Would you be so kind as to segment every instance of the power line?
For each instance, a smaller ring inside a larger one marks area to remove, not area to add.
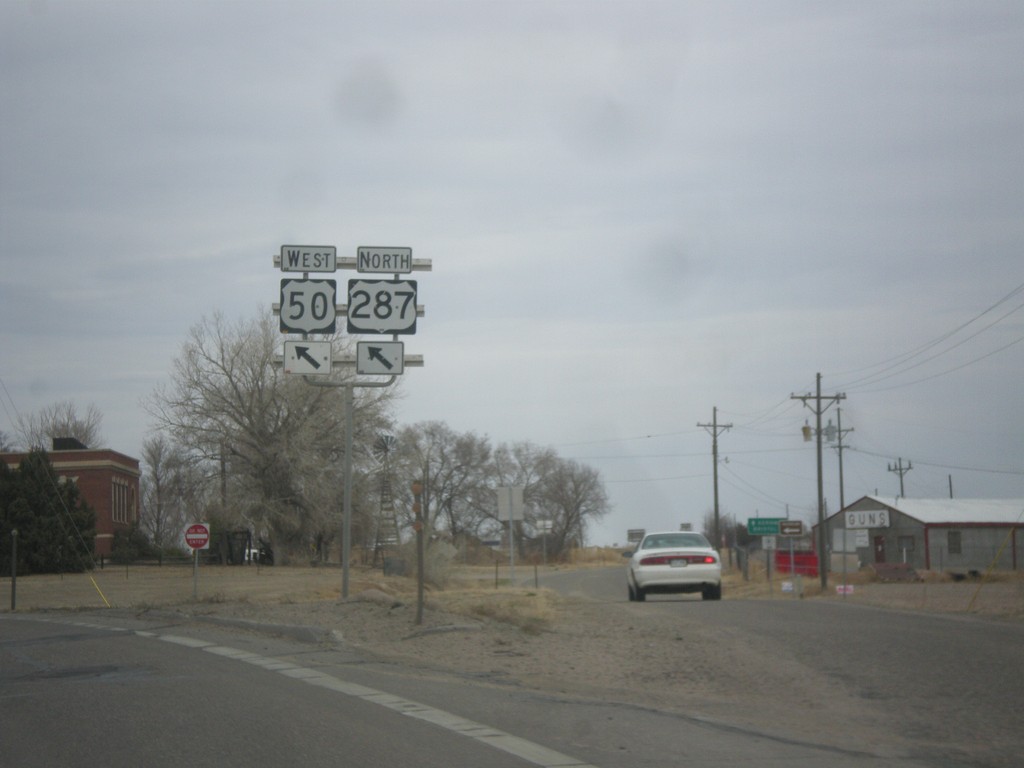
[[[19,418],[18,410],[9,391],[3,378],[0,378],[0,387],[3,391],[5,397],[0,399],[0,404],[3,408],[13,429],[18,424]]]
[[[663,477],[653,478],[634,478],[618,480],[614,480],[602,479],[602,482],[610,484],[625,484],[655,482],[674,481],[705,478],[709,476],[707,472],[688,475]]]
[[[1024,290],[1023,282],[996,302],[967,321],[914,349],[863,368],[835,373],[833,376],[845,376],[880,369],[844,384],[843,388],[848,389],[864,384],[876,383],[916,368],[955,349],[1001,322],[1024,307],[1024,303],[1019,304],[974,333],[953,345],[911,365],[907,364],[951,338],[1010,300]],[[969,365],[985,357],[975,359]],[[1001,351],[1004,347],[990,354]]]
[[[680,458],[706,457],[706,451],[696,452],[661,454],[626,454],[591,456],[569,456],[563,458],[579,461],[623,460],[637,459]],[[751,454],[764,454],[790,452],[797,452],[803,450],[800,448],[765,448],[767,449],[729,450],[729,456]]]
[[[766,421],[770,418],[774,419],[779,418],[796,406],[789,397],[784,399],[765,410],[759,412],[745,413],[734,413],[727,411],[722,411],[736,417],[751,417],[750,420],[739,425],[739,428],[751,429],[756,424]],[[778,413],[773,415],[773,412],[783,407],[787,406]]]
[[[724,470],[729,475],[737,482],[747,487],[747,489],[740,487],[736,483],[730,482],[728,478],[723,478],[723,482],[753,499],[760,502],[774,504],[780,509],[784,509],[788,506],[798,506],[774,497],[766,493],[741,477],[729,466],[729,465],[725,465]]]
[[[956,465],[947,464],[917,460],[918,465],[942,469],[1015,476],[1024,476],[1024,471],[1018,470],[1006,470]],[[898,458],[887,454],[869,451],[861,448],[857,448],[850,446],[846,446],[846,449],[869,456],[891,460],[895,460]]]
[[[863,393],[871,393],[888,391],[918,384],[929,381],[970,366],[1024,341],[1024,337],[1020,337],[1005,345],[989,352],[983,355],[956,366],[925,377],[901,384],[871,389],[856,390]]]
[[[656,459],[663,458],[668,459],[685,458],[705,456],[707,452],[701,451],[702,452],[684,453],[656,454],[627,454],[611,455],[589,456],[571,456],[565,457],[566,459],[580,461],[620,460],[639,459]]]
[[[676,436],[694,434],[696,430],[681,431],[666,433],[641,435],[632,437],[620,438],[606,438],[588,441],[555,444],[553,447],[559,448],[572,447],[610,443],[627,442],[637,440],[644,440],[665,437],[672,437]]]
[[[841,376],[859,373],[900,361],[910,359],[924,352],[956,334],[1013,297],[1024,290],[1024,282],[1013,289],[1009,293],[981,312],[964,323],[915,349],[881,361],[875,364],[854,370],[837,372],[832,375]]]

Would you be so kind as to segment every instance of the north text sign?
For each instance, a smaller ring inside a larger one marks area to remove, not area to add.
[[[357,253],[357,271],[361,273],[408,273],[413,271],[412,249],[407,247],[389,247],[359,246]]]

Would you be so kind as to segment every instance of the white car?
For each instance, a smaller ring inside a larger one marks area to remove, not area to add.
[[[718,554],[702,534],[691,532],[670,531],[646,534],[632,553],[623,553],[630,558],[627,573],[628,594],[631,601],[644,601],[648,593],[693,593],[700,592],[704,600],[720,600],[722,595],[721,574],[721,562]]]

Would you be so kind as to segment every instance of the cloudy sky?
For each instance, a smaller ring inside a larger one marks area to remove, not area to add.
[[[1024,497],[1024,6],[1017,2],[724,2],[564,1],[394,2],[1,0],[0,7],[0,318],[2,401],[0,429],[11,435],[15,418],[65,399],[100,408],[107,445],[137,456],[151,423],[140,402],[165,380],[190,328],[214,312],[247,319],[279,299],[281,274],[271,263],[283,243],[333,244],[344,257],[361,245],[407,246],[434,269],[416,276],[425,313],[405,350],[426,360],[402,377],[401,423],[439,420],[498,442],[531,441],[600,470],[614,509],[591,533],[592,543],[624,542],[626,529],[698,524],[714,502],[710,424],[718,408],[721,510],[736,516],[816,516],[816,454],[799,429],[815,416],[794,394],[841,392],[845,499],[900,493],[897,461],[914,466],[904,477],[906,496]],[[825,452],[825,492],[831,512],[839,508],[838,459]]]

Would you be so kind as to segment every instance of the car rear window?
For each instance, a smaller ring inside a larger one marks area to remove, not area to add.
[[[644,549],[653,549],[681,547],[698,547],[705,548],[709,546],[707,540],[701,534],[683,534],[672,534],[660,535],[646,538],[643,542],[641,548]]]

